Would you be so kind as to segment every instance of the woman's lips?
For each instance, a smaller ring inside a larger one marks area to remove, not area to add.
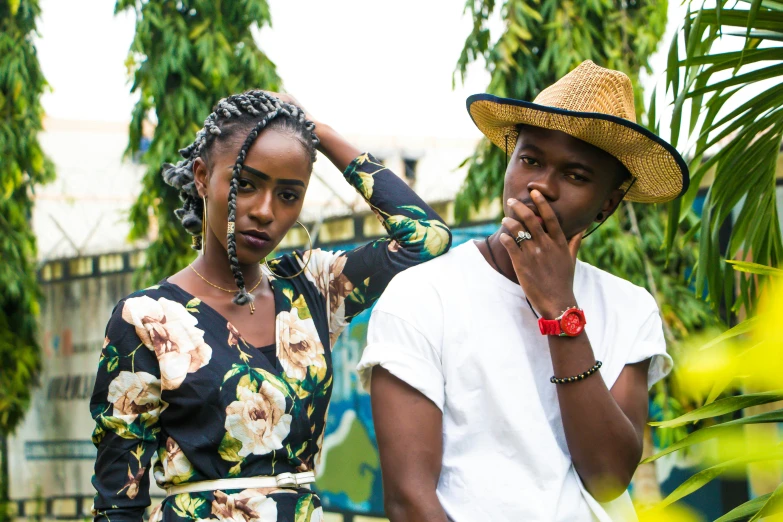
[[[249,233],[242,232],[240,233],[247,245],[254,249],[264,249],[270,242],[269,238],[266,234],[260,235],[262,234],[257,235]]]

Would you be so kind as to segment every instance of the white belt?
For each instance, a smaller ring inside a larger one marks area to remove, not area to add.
[[[224,490],[262,488],[291,488],[304,487],[309,489],[309,484],[315,483],[315,473],[311,471],[297,473],[284,473],[274,476],[266,476],[231,478],[201,481],[177,485],[173,485],[166,488],[166,492],[168,496],[184,493]]]

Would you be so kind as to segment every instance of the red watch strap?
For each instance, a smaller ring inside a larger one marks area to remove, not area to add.
[[[538,322],[540,330],[542,335],[560,335],[561,333],[560,321],[556,319],[551,320],[542,318],[539,318]]]

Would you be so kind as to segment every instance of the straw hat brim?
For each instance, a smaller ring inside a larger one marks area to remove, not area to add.
[[[477,94],[468,97],[466,105],[473,122],[490,141],[502,149],[509,147],[509,153],[515,148],[518,135],[517,126],[523,124],[561,131],[604,150],[622,162],[636,180],[625,198],[631,201],[649,203],[667,202],[688,191],[689,177],[687,164],[674,147],[645,128],[624,118],[596,112],[578,112],[485,94]]]

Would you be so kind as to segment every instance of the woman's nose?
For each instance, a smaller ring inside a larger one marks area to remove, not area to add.
[[[264,191],[258,195],[250,209],[250,216],[262,223],[266,224],[271,222],[274,220],[273,197],[271,191]]]

